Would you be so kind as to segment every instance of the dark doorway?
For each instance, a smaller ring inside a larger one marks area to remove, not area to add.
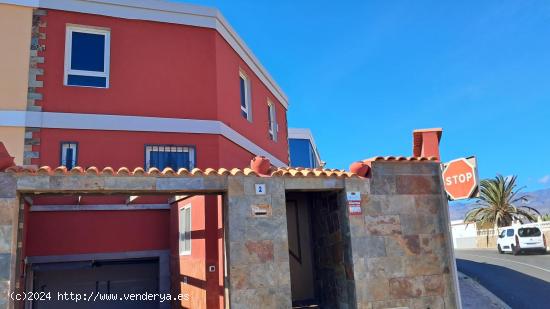
[[[287,192],[287,220],[292,299],[294,308],[338,308],[345,304],[351,304],[354,300],[354,289],[352,273],[351,252],[349,234],[349,223],[346,210],[339,202],[340,192]]]

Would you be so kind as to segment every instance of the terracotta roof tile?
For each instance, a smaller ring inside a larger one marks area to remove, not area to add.
[[[167,167],[163,169],[161,173],[162,176],[177,176],[177,173],[171,168],[169,167]]]
[[[284,177],[337,177],[341,178],[358,176],[352,173],[336,169],[326,169],[292,168],[288,167],[271,169],[269,175],[260,175],[250,168],[241,169],[237,168],[230,169],[222,168],[218,169],[208,168],[204,170],[196,168],[190,171],[184,168],[175,171],[169,167],[161,171],[156,168],[151,168],[146,171],[142,168],[138,167],[132,170],[126,167],[122,167],[116,170],[111,167],[106,167],[101,170],[94,166],[85,168],[77,166],[69,170],[64,166],[52,168],[48,166],[43,166],[38,168],[28,167],[14,166],[6,169],[6,172],[16,174],[47,175],[67,175],[106,176],[164,176],[169,177],[218,176],[236,175],[251,176]]]
[[[146,173],[144,169],[140,167],[136,167],[133,171],[132,174],[136,176],[141,176],[146,175]]]
[[[59,166],[54,169],[52,173],[55,175],[60,175],[67,174],[67,172],[68,172],[66,167],[64,166]]]
[[[97,167],[93,166],[86,169],[86,175],[94,175],[94,176],[99,174],[99,171]]]
[[[408,162],[423,161],[438,161],[437,157],[417,157],[391,156],[377,156],[379,157],[375,157],[368,159],[364,160],[364,162],[381,161],[404,161]]]
[[[38,168],[15,166],[6,169],[6,172],[17,174],[54,175],[83,175],[94,176],[98,175],[105,176],[157,176],[175,177],[212,176],[223,176],[232,175],[276,177],[329,177],[344,178],[359,177],[354,173],[343,170],[336,169],[332,169],[292,167],[271,168],[268,175],[260,175],[252,169],[247,167],[243,169],[236,168],[230,169],[222,168],[218,169],[208,168],[204,170],[195,168],[190,171],[184,168],[182,168],[176,171],[170,168],[166,168],[161,171],[155,167],[145,170],[141,167],[137,167],[132,170],[126,167],[122,167],[115,171],[112,167],[105,167],[101,171],[96,167],[90,167],[86,169],[78,166],[73,168],[69,171],[63,166],[52,168],[48,166],[43,166]],[[363,160],[368,164],[374,161],[409,162],[437,161],[437,157],[414,157],[392,156],[381,156]]]
[[[111,167],[106,167],[99,173],[102,175],[109,176],[116,175],[116,174],[113,168]]]
[[[51,168],[48,166],[43,166],[37,170],[37,174],[42,175],[47,175],[51,173]]]

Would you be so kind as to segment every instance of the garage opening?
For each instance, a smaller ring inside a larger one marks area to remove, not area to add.
[[[39,309],[88,308],[137,308],[141,309],[158,308],[159,300],[128,299],[133,295],[138,298],[147,293],[159,293],[159,258],[142,259],[102,260],[49,263],[36,263],[31,265],[32,277],[32,292],[43,292],[35,295],[42,295],[42,299],[32,301],[32,308]]]
[[[286,206],[291,280],[292,302],[294,308],[338,308],[347,304],[352,304],[354,300],[354,291],[350,241],[349,236],[349,223],[346,210],[343,204],[339,203],[340,192],[287,192]]]

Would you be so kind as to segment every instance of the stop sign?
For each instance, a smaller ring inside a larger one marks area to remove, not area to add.
[[[465,158],[461,158],[449,162],[445,166],[443,173],[443,178],[445,189],[451,200],[466,199],[471,197],[477,187],[477,175],[475,166],[466,159]]]

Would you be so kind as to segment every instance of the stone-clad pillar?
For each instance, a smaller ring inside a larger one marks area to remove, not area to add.
[[[372,177],[370,181],[370,194],[350,179],[346,184],[346,190],[362,191],[362,215],[350,217],[350,227],[357,307],[368,308],[404,307],[413,308],[457,308],[455,277],[447,209],[448,205],[443,192],[439,164],[435,162],[389,162],[385,161],[372,163]]]
[[[19,211],[19,200],[16,193],[16,180],[12,175],[0,172],[0,308],[13,308],[13,303],[9,298],[9,292],[14,289],[16,277],[16,266],[17,234],[18,228],[17,224]]]
[[[227,253],[227,262],[229,281],[229,304],[232,309],[243,308],[291,308],[290,272],[289,263],[285,192],[283,178],[273,177],[229,176],[228,183],[227,203],[225,211],[225,221]],[[257,193],[255,188],[257,184],[265,184],[265,192]]]

